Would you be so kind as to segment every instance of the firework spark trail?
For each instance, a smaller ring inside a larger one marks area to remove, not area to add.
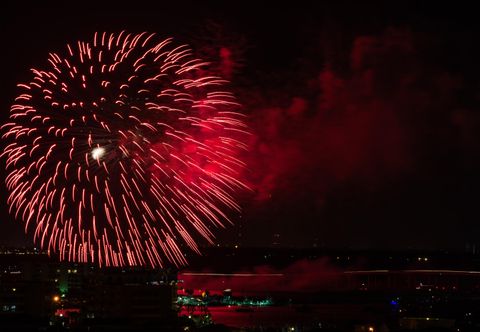
[[[60,259],[78,262],[94,262],[102,266],[147,265],[160,268],[169,262],[178,266],[186,264],[185,247],[199,253],[198,237],[213,243],[215,228],[223,227],[227,219],[226,210],[240,210],[233,196],[234,192],[247,188],[238,177],[245,165],[240,159],[248,129],[233,95],[224,89],[226,81],[207,74],[206,63],[193,57],[188,46],[174,46],[171,39],[158,41],[154,34],[96,33],[92,41],[68,45],[66,54],[49,53],[49,69],[42,70],[32,69],[33,79],[29,83],[17,85],[21,91],[11,109],[10,120],[2,128],[7,146],[3,154],[6,158],[9,211],[25,222],[25,231],[34,228],[34,239],[50,252],[59,253]]]

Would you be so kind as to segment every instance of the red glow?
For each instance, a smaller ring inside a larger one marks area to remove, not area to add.
[[[69,317],[71,313],[80,313],[80,309],[78,308],[67,308],[63,309],[57,309],[55,312],[55,316],[65,317]]]

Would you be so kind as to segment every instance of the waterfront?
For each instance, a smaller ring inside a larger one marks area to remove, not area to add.
[[[117,268],[99,269],[91,265],[75,263],[59,263],[38,250],[1,250],[0,255],[0,323],[3,331],[138,331],[156,331],[209,330],[213,329],[253,331],[258,330],[295,331],[418,331],[428,329],[451,331],[480,331],[480,271],[477,267],[480,258],[477,254],[408,252],[379,252],[300,250],[261,248],[211,248],[188,268],[180,271],[172,269]]]
[[[178,272],[178,293],[177,303],[180,307],[179,315],[192,321],[199,327],[212,323],[227,329],[261,330],[267,328],[280,330],[387,331],[406,331],[428,329],[451,331],[479,331],[480,285],[480,271],[476,270],[477,256],[444,253],[341,252],[304,251],[303,256],[296,250],[248,249],[223,248],[208,252],[200,265],[204,268],[199,270],[192,269]],[[249,267],[241,265],[247,257],[252,262],[265,262]]]

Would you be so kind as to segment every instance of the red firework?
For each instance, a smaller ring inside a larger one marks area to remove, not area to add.
[[[30,227],[34,232],[34,240],[49,252],[58,253],[61,260],[97,263],[102,266],[148,265],[162,268],[168,261],[178,266],[186,264],[185,247],[199,253],[198,239],[202,238],[212,244],[215,229],[229,222],[226,210],[240,210],[232,194],[247,187],[238,179],[244,164],[239,158],[246,146],[244,139],[248,131],[233,95],[224,88],[226,81],[208,74],[207,63],[193,57],[188,46],[172,46],[172,39],[158,41],[154,34],[96,34],[92,41],[67,45],[66,54],[49,53],[49,68],[42,70],[32,69],[33,75],[31,82],[18,85],[22,90],[11,109],[10,121],[3,126],[3,139],[8,143],[4,153],[8,175],[6,179],[10,212],[25,222],[26,233]]]

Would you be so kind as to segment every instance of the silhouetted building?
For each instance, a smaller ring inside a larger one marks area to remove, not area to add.
[[[88,328],[92,330],[105,330],[119,328],[125,329],[142,326],[170,326],[175,323],[176,315],[175,307],[176,297],[176,270],[156,270],[140,268],[106,268],[100,269],[92,265],[62,262],[57,262],[39,251],[1,249],[0,254],[0,331],[7,329],[24,330],[52,327]]]

